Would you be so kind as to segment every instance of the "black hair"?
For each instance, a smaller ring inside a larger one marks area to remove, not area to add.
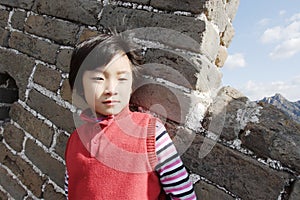
[[[88,70],[93,70],[99,67],[107,65],[112,59],[115,55],[119,53],[123,53],[127,56],[130,61],[132,65],[132,70],[134,74],[138,67],[138,66],[142,64],[142,57],[138,49],[135,44],[128,40],[126,40],[119,35],[113,34],[115,35],[102,34],[85,41],[84,41],[76,46],[72,54],[70,64],[69,79],[69,83],[72,91],[75,88],[78,94],[82,94],[83,90],[82,77],[84,72]]]

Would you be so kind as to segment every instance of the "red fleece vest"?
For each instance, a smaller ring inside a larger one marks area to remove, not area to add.
[[[161,187],[158,175],[154,170],[157,161],[155,149],[155,119],[147,114],[134,112],[130,112],[126,107],[121,113],[112,119],[104,120],[97,123],[86,118],[87,123],[78,128],[69,138],[65,155],[67,168],[69,177],[68,186],[68,196],[70,200],[78,199],[81,200],[89,200],[93,199],[102,200],[113,200],[117,199],[124,200],[153,200],[164,199],[161,194]]]

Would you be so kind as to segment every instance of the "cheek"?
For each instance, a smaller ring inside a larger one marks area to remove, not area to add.
[[[93,100],[101,95],[102,88],[101,85],[100,85],[96,83],[90,83],[84,86],[84,91],[85,97],[86,99]]]

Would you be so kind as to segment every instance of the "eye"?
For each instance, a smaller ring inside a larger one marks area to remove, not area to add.
[[[129,79],[122,77],[121,77],[117,80],[122,81],[127,81]]]
[[[104,80],[104,78],[102,77],[92,77],[92,80]]]

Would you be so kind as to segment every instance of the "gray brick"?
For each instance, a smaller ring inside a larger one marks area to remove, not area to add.
[[[0,0],[0,4],[1,4],[14,7],[26,9],[30,9],[32,7],[34,0]]]
[[[253,123],[249,122],[243,131],[240,131],[240,135],[239,135],[243,145],[252,151],[257,155],[264,158],[269,158],[280,161],[284,166],[288,166],[294,170],[299,173],[300,171],[300,124],[293,120],[282,111],[276,108],[272,105],[267,103],[260,103],[260,105],[263,109],[260,110],[260,116],[258,117],[259,123]],[[247,130],[250,134],[246,134]]]
[[[107,29],[110,28],[115,28],[119,32],[138,28],[142,28],[138,30],[135,30],[135,37],[150,40],[158,41],[173,47],[186,49],[191,51],[200,52],[200,45],[202,38],[202,34],[206,29],[206,25],[204,21],[199,20],[195,20],[194,18],[183,16],[177,16],[169,14],[162,14],[144,11],[140,10],[136,10],[119,7],[111,6],[106,6],[103,10],[102,17],[100,21],[100,25]],[[160,27],[165,29],[152,29],[150,30],[143,27]],[[114,16],[113,18],[110,16]]]
[[[8,199],[8,197],[4,192],[0,191],[0,199]]]
[[[277,199],[281,191],[285,184],[289,179],[290,175],[284,172],[276,171],[264,165],[259,163],[255,160],[221,145],[217,143],[204,158],[199,157],[200,153],[204,153],[201,148],[204,140],[202,136],[196,134],[192,144],[182,157],[183,161],[189,170],[190,169],[194,173],[198,174],[214,182],[221,186],[223,186],[229,191],[243,199]],[[209,143],[209,146],[213,143]]]
[[[54,185],[48,184],[47,184],[44,191],[44,196],[43,194],[44,199],[50,199],[61,200],[65,200],[66,198],[64,194],[56,192],[53,186]]]
[[[28,35],[18,32],[13,32],[9,41],[9,46],[18,50],[24,53],[49,63],[54,64],[55,62],[57,50],[58,50],[59,46],[36,38],[34,38]]]
[[[15,199],[23,199],[24,197],[27,193],[17,182],[16,180],[7,173],[7,171],[0,167],[0,185]]]
[[[146,5],[149,5],[150,1],[151,0],[122,0],[120,1],[135,3]]]
[[[8,46],[8,42],[10,34],[11,33],[7,30],[1,27],[0,28],[0,45],[4,47],[7,47]]]
[[[0,49],[0,72],[6,72],[15,80],[17,85],[19,89],[19,98],[23,100],[25,99],[25,91],[28,83],[28,79],[31,73],[35,63],[34,59],[31,58],[26,55],[22,54],[18,54],[12,51],[4,49]]]
[[[70,69],[69,68],[71,58],[73,50],[71,49],[60,49],[58,53],[56,64],[56,66],[64,72],[69,72]]]
[[[140,106],[164,116],[171,120],[181,124],[183,124],[189,112],[190,108],[192,104],[192,95],[186,94],[179,90],[165,85],[160,83],[157,83],[152,81],[148,82],[148,80],[142,78],[135,81],[135,84],[131,99],[131,103],[135,105]],[[160,105],[159,106],[153,107],[153,105]],[[163,106],[164,110],[159,108]]]
[[[62,163],[55,159],[48,153],[46,152],[33,141],[31,140],[27,140],[25,148],[25,154],[43,173],[47,175],[57,184],[62,188],[64,187],[64,179],[65,167]]]
[[[27,13],[23,11],[17,10],[15,10],[13,16],[12,14],[11,22],[11,26],[14,28],[22,31],[24,28],[25,20]]]
[[[35,90],[32,90],[29,95],[28,103],[30,107],[31,107],[35,110],[40,113],[55,124],[57,126],[69,132],[69,133],[73,132],[75,128],[72,113],[68,110],[56,104],[54,100],[52,100],[45,96]]]
[[[300,195],[300,181],[298,178],[298,181],[297,179],[293,185],[293,188],[291,193],[290,196],[289,200],[295,200],[299,199]]]
[[[25,29],[27,32],[51,39],[57,42],[58,43],[66,45],[74,45],[76,42],[76,36],[79,30],[79,26],[73,23],[56,19],[51,18],[44,16],[29,16],[27,20],[26,19]]]
[[[50,1],[46,0],[36,0],[34,6],[33,10],[34,10],[41,14],[45,14],[65,19],[78,22],[85,24],[92,25],[96,25],[98,16],[102,8],[101,2],[94,0],[84,1],[86,0],[67,0],[69,1],[54,0]]]
[[[55,152],[63,158],[65,158],[65,152],[67,141],[69,137],[63,133],[60,133],[57,138],[55,149]]]
[[[196,14],[198,14],[204,11],[204,8],[205,2],[209,1],[207,0],[200,0],[202,1],[196,0],[151,0],[150,3],[151,6],[158,9],[172,11],[172,12],[177,11],[185,11],[190,12]]]
[[[9,11],[5,10],[0,10],[0,27],[4,27],[3,28],[7,26],[8,23]]]
[[[28,189],[34,193],[37,197],[41,197],[42,193],[42,186],[45,180],[45,179],[39,176],[39,174],[34,171],[32,166],[28,163],[26,162],[20,157],[16,155],[13,155],[10,151],[6,151],[6,153],[4,159],[1,159],[1,163],[8,167]],[[0,144],[0,150],[1,148],[2,144],[1,146]]]
[[[16,103],[14,103],[11,108],[10,114],[11,118],[19,124],[23,129],[29,133],[35,138],[43,143],[45,146],[50,147],[54,133],[54,129],[46,125],[43,121],[38,119],[33,115],[29,112],[24,109],[20,104]]]
[[[214,186],[203,181],[198,181],[194,186],[195,191],[198,198],[202,200],[215,200],[213,199],[220,200],[232,200],[236,199],[228,194],[227,194],[223,191]]]
[[[146,64],[142,66],[141,71],[142,74],[149,75],[156,78],[161,78],[177,84],[178,85],[191,89],[195,89],[197,84],[197,77],[194,75],[199,72],[196,67],[195,67],[183,56],[178,55],[172,52],[155,49],[149,49],[145,55],[145,62]]]
[[[61,90],[61,97],[65,100],[70,102],[71,104],[72,102],[72,93],[68,79],[64,80]]]
[[[51,69],[41,64],[40,63],[37,67],[33,78],[34,82],[35,82],[54,92],[56,92],[59,88],[61,80],[61,75],[57,70]]]
[[[23,148],[23,144],[24,138],[25,135],[23,131],[10,124],[9,124],[5,126],[4,127],[4,131],[3,136],[8,145],[12,147],[15,151],[20,152],[21,152]]]

